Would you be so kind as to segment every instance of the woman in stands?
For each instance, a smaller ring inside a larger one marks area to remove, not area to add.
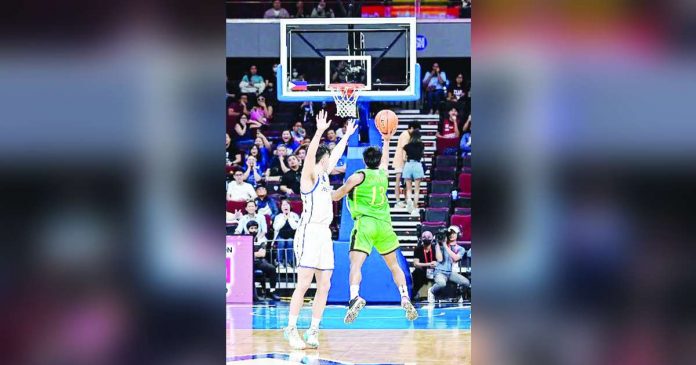
[[[266,101],[266,97],[264,95],[260,95],[257,100],[257,109],[263,112],[263,116],[269,121],[273,119],[273,108],[271,105],[267,105]]]
[[[458,113],[456,107],[451,107],[449,111],[449,118],[445,120],[441,121],[438,127],[437,138],[458,139],[460,136]]]
[[[402,173],[402,177],[405,181],[406,189],[405,195],[406,203],[406,208],[409,213],[416,215],[420,214],[418,207],[421,180],[424,176],[424,170],[421,162],[424,152],[424,145],[421,139],[421,131],[415,128],[410,134],[409,142],[404,147],[404,156],[405,162]]]

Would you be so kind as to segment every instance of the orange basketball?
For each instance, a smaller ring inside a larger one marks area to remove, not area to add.
[[[394,112],[385,108],[377,113],[374,119],[375,124],[377,128],[381,134],[386,135],[391,133],[397,128],[398,122],[398,118]]]

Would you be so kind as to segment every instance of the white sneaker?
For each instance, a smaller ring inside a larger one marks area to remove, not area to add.
[[[413,209],[414,211],[414,207],[413,200],[409,199],[408,199],[406,203],[406,209],[408,213],[412,213]]]
[[[304,338],[306,345],[310,348],[315,349],[319,347],[319,342],[318,338],[319,334],[319,330],[315,328],[310,327],[304,334]]]
[[[291,348],[295,350],[304,350],[307,346],[300,336],[296,326],[291,327],[284,328],[284,338],[288,341]]]
[[[395,208],[405,208],[406,206],[406,202],[402,201],[398,201],[397,203],[396,201]]]
[[[416,217],[420,216],[420,210],[419,208],[415,208],[411,211],[410,215]]]
[[[411,321],[416,320],[414,319],[418,318],[418,314],[416,309],[410,301],[410,300],[405,299],[405,300],[402,299],[401,307],[404,309],[406,314],[406,318]]]
[[[427,298],[429,303],[432,304],[435,302],[435,297],[433,291],[432,293],[432,289],[428,289],[428,296]]]

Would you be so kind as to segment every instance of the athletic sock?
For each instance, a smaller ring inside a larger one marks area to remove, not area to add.
[[[310,328],[319,329],[319,324],[321,320],[320,318],[314,318],[314,316],[311,320]]]
[[[359,285],[350,285],[350,296],[351,300],[359,295]]]
[[[288,327],[296,327],[297,322],[298,318],[298,316],[289,315],[288,318],[289,318]]]
[[[409,297],[408,292],[407,286],[405,285],[403,285],[398,287],[401,297],[405,297],[407,298]]]

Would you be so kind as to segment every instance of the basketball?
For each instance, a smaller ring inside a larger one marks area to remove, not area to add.
[[[374,119],[375,125],[382,135],[387,135],[391,133],[397,128],[398,122],[398,117],[392,110],[384,109],[377,113]]]

